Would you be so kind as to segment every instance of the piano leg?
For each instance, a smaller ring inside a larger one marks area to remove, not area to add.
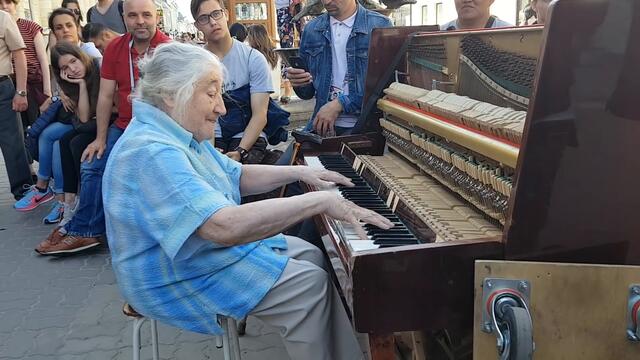
[[[381,334],[374,334],[370,333],[368,336],[371,355],[371,360],[396,360],[396,352],[395,339],[393,333]]]

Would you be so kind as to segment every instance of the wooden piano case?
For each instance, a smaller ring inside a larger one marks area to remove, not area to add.
[[[324,217],[316,217],[328,255],[334,265],[342,266],[341,287],[352,313],[356,331],[369,333],[373,359],[393,359],[389,335],[399,331],[454,329],[470,335],[473,325],[473,262],[477,259],[508,259],[602,264],[640,264],[640,242],[633,237],[640,232],[640,222],[631,218],[640,212],[640,193],[635,185],[640,174],[640,161],[636,161],[633,150],[640,138],[640,109],[633,102],[640,81],[634,65],[640,64],[640,47],[632,41],[640,35],[639,5],[631,0],[591,1],[561,0],[542,40],[544,56],[538,64],[527,107],[527,118],[516,168],[516,181],[511,195],[502,238],[490,237],[462,241],[434,242],[417,245],[354,252],[332,234],[331,225]],[[414,43],[419,36],[424,45],[430,42],[448,45],[471,33],[499,49],[501,35],[517,48],[518,39],[540,37],[541,28],[533,30],[527,28],[469,32],[412,35]],[[433,80],[448,82],[455,67],[444,63],[448,70],[426,63],[436,73],[447,76],[439,79],[410,70],[416,64],[407,59],[409,83],[429,87]],[[451,91],[483,91],[458,78]],[[622,22],[603,17],[614,8]],[[512,103],[523,99],[508,97],[501,100]]]
[[[505,258],[513,260],[533,260],[546,262],[510,261],[478,261],[475,268],[476,307],[474,333],[474,359],[496,359],[496,337],[481,331],[482,286],[486,277],[529,281],[530,298],[529,303],[535,348],[534,359],[640,359],[637,323],[640,300],[640,223],[634,217],[640,213],[640,191],[637,186],[640,167],[633,150],[640,142],[640,110],[637,92],[640,76],[637,66],[640,62],[640,2],[632,0],[563,0],[552,4],[536,85],[528,115],[517,181],[511,206],[513,213],[505,228]],[[629,334],[629,324],[634,322],[636,328]]]

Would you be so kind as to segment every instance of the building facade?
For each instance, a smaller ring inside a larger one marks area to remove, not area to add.
[[[20,17],[32,20],[41,25],[44,29],[48,29],[48,17],[53,9],[60,7],[62,0],[20,0],[18,7],[18,13]],[[175,0],[154,0],[162,16],[161,23],[163,31],[170,33],[178,30],[178,7]],[[83,16],[86,21],[86,13],[89,8],[96,4],[97,0],[78,0]]]

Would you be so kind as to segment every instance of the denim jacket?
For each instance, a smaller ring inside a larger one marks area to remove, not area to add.
[[[332,58],[330,16],[326,13],[317,17],[305,26],[300,44],[299,55],[306,63],[313,78],[313,83],[304,87],[294,88],[297,95],[303,99],[310,99],[316,96],[316,102],[313,114],[307,126],[307,130],[311,130],[314,119],[319,109],[328,102],[330,88],[332,81]],[[358,116],[361,110],[365,87],[370,36],[372,29],[392,26],[390,19],[375,12],[366,9],[358,3],[358,8],[351,34],[346,44],[347,62],[347,79],[349,86],[349,95],[342,95],[338,97],[343,109],[343,114],[352,114]]]

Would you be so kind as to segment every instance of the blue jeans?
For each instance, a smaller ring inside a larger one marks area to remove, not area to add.
[[[12,101],[15,94],[15,89],[11,80],[6,80],[0,81],[0,148],[3,155],[11,191],[17,198],[24,192],[23,185],[32,185],[31,173],[24,144],[23,132],[22,125],[15,111],[12,110]]]
[[[62,169],[61,164],[59,146],[58,140],[69,131],[73,130],[73,126],[69,124],[65,124],[58,122],[52,122],[43,130],[38,139],[39,164],[38,175],[39,180],[49,181],[53,174],[55,185],[54,191],[57,193],[62,193],[63,183]]]
[[[76,213],[71,221],[66,225],[65,229],[69,235],[84,237],[98,237],[105,234],[105,221],[102,194],[102,178],[108,157],[115,144],[125,130],[112,126],[108,129],[108,133],[105,151],[101,159],[94,158],[90,163],[86,161],[81,164],[80,197],[78,208]]]

